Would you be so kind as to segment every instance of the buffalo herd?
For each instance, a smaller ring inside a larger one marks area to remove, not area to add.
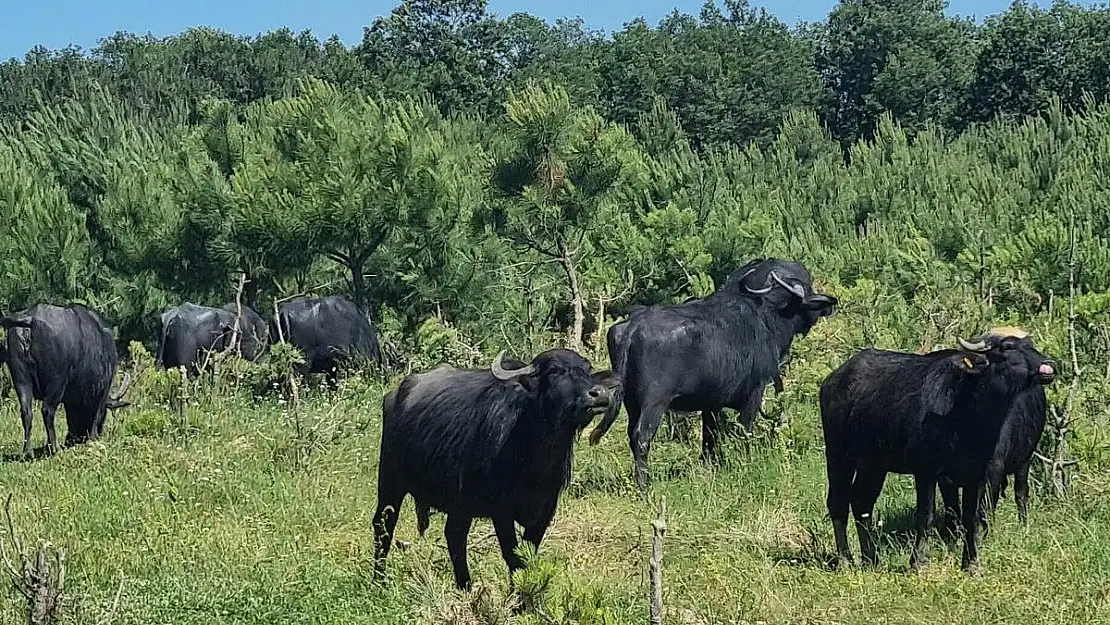
[[[815,289],[809,270],[797,262],[765,257],[740,266],[713,294],[674,305],[638,305],[606,334],[610,369],[595,372],[585,357],[568,349],[546,350],[526,362],[499,354],[489,367],[461,369],[445,364],[407,376],[383,398],[376,509],[372,521],[378,570],[389,552],[403,499],[413,496],[419,535],[426,531],[432,509],[446,514],[444,533],[457,588],[470,588],[466,538],[474,519],[490,519],[510,573],[524,566],[517,552],[516,524],[523,528],[523,539],[538,549],[570,478],[575,441],[598,414],[603,414],[588,439],[596,445],[625,408],[635,484],[642,492],[649,486],[648,453],[665,411],[701,412],[703,461],[713,462],[723,431],[722,410],[736,410],[745,429],[752,429],[768,383],[783,391],[781,368],[796,337],[805,337],[822,318],[834,314],[838,299]],[[1035,348],[1029,334],[1015,327],[998,327],[973,340],[958,338],[958,347],[919,354],[866,348],[858,351],[826,377],[819,389],[819,404],[828,482],[827,501],[839,562],[852,561],[847,532],[849,510],[853,513],[863,562],[878,564],[871,515],[888,473],[913,475],[917,495],[911,567],[928,563],[927,530],[932,522],[938,487],[945,507],[945,530],[964,532],[962,567],[971,572],[979,567],[978,538],[1011,474],[1020,520],[1027,521],[1028,472],[1045,424],[1045,388],[1056,376],[1056,363]],[[111,328],[99,314],[85,307],[41,304],[0,318],[7,333],[0,355],[10,369],[24,428],[24,456],[31,455],[32,398],[40,400],[49,451],[56,451],[54,415],[58,405],[66,406],[67,447],[100,437],[107,410],[123,407],[129,377],[111,393],[119,362]],[[382,352],[376,328],[351,299],[337,296],[295,298],[276,306],[268,321],[241,302],[212,307],[187,302],[162,312],[156,361],[165,368],[183,367],[195,376],[212,354],[233,349],[249,361],[262,357],[276,341],[288,343],[305,355],[301,373],[326,373],[333,387],[340,362],[381,366]]]

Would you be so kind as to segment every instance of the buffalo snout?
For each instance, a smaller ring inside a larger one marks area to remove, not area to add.
[[[1056,374],[1057,365],[1056,362],[1050,359],[1045,359],[1038,368],[1037,373],[1037,382],[1044,385],[1049,384],[1053,382]]]
[[[620,383],[618,379],[614,378],[606,378],[594,384],[587,392],[587,406],[592,410],[602,410],[608,407],[612,401],[616,391]]]

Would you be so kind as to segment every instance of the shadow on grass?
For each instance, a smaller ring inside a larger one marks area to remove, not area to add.
[[[45,444],[33,449],[31,457],[25,457],[22,451],[9,452],[0,456],[0,463],[6,464],[11,463],[33,462],[47,459],[55,454],[48,452]]]
[[[876,570],[910,571],[908,560],[915,534],[914,507],[907,507],[879,517],[881,525],[874,527],[880,563]],[[805,528],[808,538],[805,544],[798,546],[784,546],[770,554],[771,560],[776,564],[829,571],[838,570],[839,564],[833,537],[831,521],[826,518],[824,524],[811,523]],[[943,531],[943,513],[939,510],[930,531],[930,539],[940,538],[947,550],[962,549],[962,537],[959,533],[953,534]],[[860,564],[859,544],[854,521],[850,517],[848,539],[856,567],[870,568]]]

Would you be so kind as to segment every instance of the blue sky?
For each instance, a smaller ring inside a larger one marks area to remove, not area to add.
[[[237,34],[253,35],[284,26],[298,32],[307,28],[322,40],[335,33],[349,46],[361,41],[362,28],[378,16],[387,15],[400,0],[5,0],[0,23],[0,60],[21,56],[37,43],[53,49],[73,44],[89,49],[96,46],[99,39],[120,30],[159,37],[175,34],[191,26],[207,25]],[[523,11],[551,21],[559,17],[581,17],[589,27],[612,31],[639,15],[654,24],[674,8],[696,14],[704,0],[566,0],[562,2],[518,0],[490,0],[490,10],[503,16]],[[823,19],[835,4],[835,0],[751,0],[752,6],[764,6],[788,23]],[[1011,0],[951,0],[948,12],[980,18],[1005,10]]]

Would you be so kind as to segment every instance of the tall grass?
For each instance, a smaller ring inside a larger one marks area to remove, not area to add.
[[[778,437],[767,427],[752,441],[731,441],[724,464],[713,470],[699,463],[694,420],[675,421],[690,428],[689,442],[663,428],[652,454],[653,490],[646,499],[635,492],[624,428],[617,428],[596,447],[578,445],[573,479],[540,552],[516,583],[530,608],[514,615],[505,568],[488,522],[476,523],[470,538],[470,559],[477,587],[470,595],[454,591],[442,530],[444,517],[438,514],[423,541],[417,540],[411,499],[404,504],[396,538],[410,544],[391,552],[383,580],[373,579],[373,541],[370,523],[374,502],[383,385],[355,376],[337,393],[310,388],[299,406],[302,429],[292,427],[288,404],[272,396],[255,398],[232,382],[198,384],[188,407],[186,430],[171,405],[167,373],[147,370],[135,384],[134,406],[110,415],[108,433],[101,441],[30,462],[15,461],[22,438],[15,401],[0,401],[0,495],[14,493],[14,516],[25,541],[43,537],[69,552],[67,621],[74,623],[170,624],[323,623],[528,623],[630,624],[646,622],[651,523],[659,497],[666,496],[668,517],[664,570],[667,623],[1092,623],[1107,619],[1106,595],[1110,592],[1110,504],[1110,474],[1089,462],[1076,477],[1072,498],[1060,502],[1035,493],[1028,527],[1019,524],[1011,499],[1005,499],[983,551],[984,575],[975,579],[960,572],[958,546],[950,550],[935,536],[933,565],[920,575],[907,570],[913,499],[912,478],[891,475],[876,510],[882,532],[879,569],[832,571],[832,532],[824,511],[825,479],[816,408],[805,396],[836,357],[833,338],[851,320],[840,320],[803,341],[783,397],[768,399],[768,411],[790,410],[792,424]],[[21,623],[22,597],[9,590],[0,599],[1,623]],[[312,452],[295,463],[290,449],[312,440]],[[36,416],[35,445],[44,439]]]

